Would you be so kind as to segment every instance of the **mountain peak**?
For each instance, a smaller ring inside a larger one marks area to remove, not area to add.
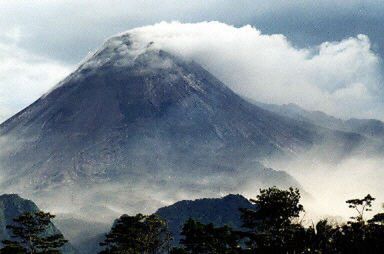
[[[210,191],[219,184],[212,175],[219,173],[221,178],[230,177],[225,182],[225,190],[233,191],[240,186],[232,177],[239,172],[270,180],[272,185],[280,184],[280,178],[272,179],[257,160],[278,155],[291,156],[322,140],[327,140],[328,132],[320,131],[307,124],[278,116],[245,101],[197,63],[179,57],[157,48],[156,43],[144,43],[128,33],[111,38],[54,89],[0,126],[0,146],[9,148],[0,154],[0,161],[5,175],[2,186],[13,192],[15,187],[24,190],[40,191],[64,186],[121,182],[139,188],[139,182],[153,186],[168,184],[173,187],[193,189],[197,192],[204,188]],[[204,184],[207,179],[215,179],[213,184]],[[274,175],[278,173],[267,170]],[[290,184],[294,181],[287,179]]]
[[[153,42],[146,43],[133,40],[129,33],[124,34],[112,37],[106,41],[104,43],[98,50],[92,53],[84,59],[76,70],[52,89],[53,90],[72,81],[80,81],[101,71],[104,72],[111,69],[132,68],[136,67],[136,69],[141,68],[137,71],[147,72],[162,69],[173,68],[173,63],[168,55],[167,59],[163,51],[155,48]]]

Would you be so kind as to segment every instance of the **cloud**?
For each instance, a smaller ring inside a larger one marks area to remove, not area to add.
[[[52,60],[37,56],[29,53],[12,44],[0,44],[0,122],[1,122],[34,101],[62,78],[69,73],[70,67]],[[12,37],[14,38],[19,38],[18,32],[16,30]]]
[[[148,25],[162,21],[199,22],[209,20],[216,20],[238,26],[249,24],[254,25],[267,34],[283,33],[297,45],[305,46],[317,44],[329,40],[337,40],[362,33],[367,34],[376,45],[378,50],[384,55],[384,50],[381,46],[384,42],[384,18],[382,14],[384,10],[384,2],[376,0],[322,1],[311,1],[293,0],[289,1],[273,0],[242,0],[240,4],[238,0],[219,1],[215,0],[196,1],[192,0],[162,0],[160,5],[158,0],[137,1],[133,0],[116,0],[112,1],[102,0],[57,0],[53,1],[45,0],[25,0],[21,1],[0,1],[0,31],[6,31],[18,29],[24,34],[25,38],[18,45],[36,54],[47,56],[74,64],[91,50],[96,47],[107,37],[119,32],[139,26]],[[0,41],[5,40],[4,36],[0,36]]]
[[[265,35],[257,29],[249,25],[238,28],[219,22],[184,23],[174,22],[170,23],[162,22],[154,25],[137,28],[129,31],[137,41],[149,42],[154,41],[157,47],[196,61],[201,64],[240,95],[262,102],[282,104],[287,103],[295,103],[307,109],[314,110],[321,110],[333,115],[346,118],[351,117],[376,118],[384,119],[383,91],[382,87],[383,79],[381,72],[381,58],[372,51],[368,36],[360,35],[333,42],[324,42],[317,46],[308,48],[297,48],[282,34]]]
[[[308,219],[316,220],[320,218],[331,216],[340,216],[344,219],[348,219],[349,217],[354,215],[355,211],[350,209],[344,201],[356,198],[362,198],[368,194],[376,198],[373,208],[375,212],[382,212],[384,198],[383,191],[383,186],[381,180],[384,176],[382,168],[384,160],[379,156],[365,157],[356,156],[347,158],[335,164],[323,162],[319,160],[314,160],[312,156],[302,156],[290,162],[284,161],[274,162],[274,167],[283,169],[289,173],[302,184],[304,190],[310,194],[312,198],[304,198],[303,203],[306,209]],[[374,214],[374,213],[367,213],[368,218]],[[324,151],[324,153],[330,153],[330,151]]]
[[[256,28],[249,25],[237,28],[233,26],[218,22],[183,23],[175,22],[169,23],[163,22],[155,25],[142,27],[131,30],[138,40],[155,41],[157,46],[172,52],[194,60],[200,63],[239,94],[261,102],[283,104],[292,102],[311,110],[321,110],[339,117],[356,117],[384,119],[381,60],[379,56],[372,51],[372,44],[366,35],[359,35],[339,41],[325,42],[313,47],[299,48],[282,34],[264,34]],[[20,41],[28,40],[29,36],[21,27],[14,27],[2,35],[6,43],[0,43],[0,76],[0,121],[22,109],[52,87],[70,71],[71,65],[37,55],[23,49],[19,45]]]

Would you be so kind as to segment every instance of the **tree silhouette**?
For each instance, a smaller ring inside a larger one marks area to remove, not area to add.
[[[29,212],[21,214],[20,216],[14,219],[12,225],[7,225],[7,229],[12,230],[12,238],[16,239],[13,241],[6,240],[2,242],[4,246],[1,250],[1,253],[7,253],[7,251],[15,251],[12,253],[28,253],[32,254],[45,253],[60,253],[59,248],[63,246],[67,242],[61,233],[53,234],[48,234],[48,230],[52,224],[50,220],[56,216],[38,210],[38,212],[33,213]]]
[[[99,252],[104,254],[109,253],[147,254],[152,254],[161,253],[170,249],[170,235],[167,228],[166,222],[156,215],[147,215],[138,214],[134,216],[123,215],[116,221],[111,230],[106,236],[105,240],[99,244],[105,246],[105,250]]]
[[[235,231],[228,227],[215,227],[211,224],[205,224],[189,219],[184,225],[182,232],[183,238],[180,242],[181,246],[172,250],[171,254],[190,254],[201,253],[205,254],[228,253],[282,253],[286,254],[313,253],[371,253],[375,254],[383,253],[384,247],[384,213],[377,213],[369,220],[365,220],[366,212],[371,211],[374,198],[368,194],[364,198],[347,200],[346,202],[350,208],[356,211],[356,215],[344,224],[331,223],[327,220],[321,220],[315,225],[306,227],[294,222],[304,210],[303,206],[299,203],[300,199],[300,192],[296,189],[281,190],[274,187],[261,190],[257,198],[250,201],[256,205],[256,209],[241,209],[241,215],[246,231]]]
[[[305,238],[307,233],[303,226],[292,223],[292,220],[299,217],[300,213],[304,211],[303,207],[300,203],[300,193],[298,189],[290,188],[287,190],[281,190],[275,187],[265,189],[261,189],[259,194],[256,198],[249,200],[258,208],[254,209],[241,209],[241,217],[243,221],[243,227],[248,229],[245,235],[248,239],[246,243],[250,249],[256,251],[280,253],[281,252],[287,253],[294,248],[304,248]]]
[[[371,206],[372,208],[372,202],[376,199],[369,194],[364,197],[365,198],[359,199],[355,199],[347,200],[346,203],[348,204],[349,208],[355,209],[357,213],[357,216],[351,217],[351,219],[355,220],[360,223],[364,223],[364,213],[368,211],[372,211]]]
[[[0,254],[23,254],[27,253],[27,250],[23,247],[17,242],[8,240],[7,240],[2,241],[2,242],[4,246],[0,251]]]
[[[188,253],[197,254],[220,253],[224,254],[235,253],[239,253],[240,249],[239,242],[238,244],[239,237],[231,228],[227,226],[221,227],[214,227],[213,223],[207,224],[203,224],[199,222],[192,219],[189,219],[184,225],[183,229],[181,234],[185,237],[179,241],[185,247],[184,250],[176,249],[172,253]]]

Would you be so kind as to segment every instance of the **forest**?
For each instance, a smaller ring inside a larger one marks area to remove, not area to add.
[[[292,253],[381,253],[384,248],[384,213],[378,213],[368,218],[367,212],[371,212],[375,198],[368,194],[364,197],[347,200],[346,204],[356,214],[343,223],[335,223],[325,219],[309,226],[304,225],[302,218],[305,210],[300,201],[301,196],[299,190],[295,188],[284,190],[275,187],[260,189],[260,193],[253,199],[249,199],[256,209],[240,208],[242,230],[234,229],[229,226],[217,227],[213,224],[204,224],[191,218],[186,221],[181,232],[182,238],[177,246],[172,246],[172,236],[167,227],[167,221],[155,214],[149,215],[137,214],[133,216],[123,215],[114,222],[110,231],[99,244],[102,248],[101,254],[159,254],[163,253],[178,254],[200,254]],[[28,212],[14,218],[12,225],[7,225],[7,229],[11,231],[12,239],[3,239],[0,254],[14,254],[61,253],[62,246],[68,242],[61,233],[48,233],[54,215],[41,211],[32,213]]]

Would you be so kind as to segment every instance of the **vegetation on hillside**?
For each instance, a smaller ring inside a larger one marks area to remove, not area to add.
[[[192,220],[187,221],[182,232],[184,238],[180,241],[181,247],[173,249],[172,254],[183,253],[268,253],[367,253],[381,253],[384,248],[384,213],[378,213],[369,220],[365,219],[365,212],[370,211],[374,200],[372,196],[368,195],[361,199],[353,199],[346,201],[347,205],[356,212],[356,216],[351,217],[349,221],[341,225],[330,223],[326,220],[321,220],[315,225],[308,227],[303,226],[299,218],[304,209],[300,202],[300,192],[296,189],[283,190],[274,187],[261,190],[259,195],[250,201],[256,205],[257,209],[241,209],[244,230],[233,230],[229,228],[216,228],[211,225],[205,225]]]
[[[279,253],[295,254],[301,253],[382,253],[384,246],[384,213],[379,213],[367,219],[366,213],[371,211],[372,205],[375,199],[370,195],[357,199],[346,200],[348,207],[354,210],[355,214],[346,223],[340,224],[331,223],[327,220],[321,220],[315,225],[305,227],[300,219],[304,211],[304,207],[300,203],[300,193],[298,189],[291,188],[284,190],[273,187],[266,189],[262,189],[255,199],[249,201],[255,206],[240,209],[240,218],[243,224],[241,229],[235,229],[228,226],[216,226],[212,223],[205,224],[191,218],[186,221],[181,232],[182,237],[178,246],[171,247],[171,238],[166,221],[157,215],[146,215],[138,214],[134,216],[124,215],[117,219],[108,233],[100,244],[104,248],[99,254],[160,254],[164,253],[179,254],[220,254]],[[22,253],[60,253],[60,248],[67,242],[61,234],[49,235],[44,234],[53,215],[42,212],[26,213],[14,219],[14,223],[6,227],[13,232],[14,239],[2,241],[3,245],[0,254],[11,253],[17,254]]]
[[[169,253],[170,249],[170,240],[171,238],[167,228],[166,222],[156,215],[152,215],[146,216],[138,213],[136,216],[132,216],[124,215],[116,220],[110,232],[106,236],[105,240],[99,244],[105,246],[105,250],[101,251],[100,254],[117,253],[121,254],[125,253],[140,254]]]

